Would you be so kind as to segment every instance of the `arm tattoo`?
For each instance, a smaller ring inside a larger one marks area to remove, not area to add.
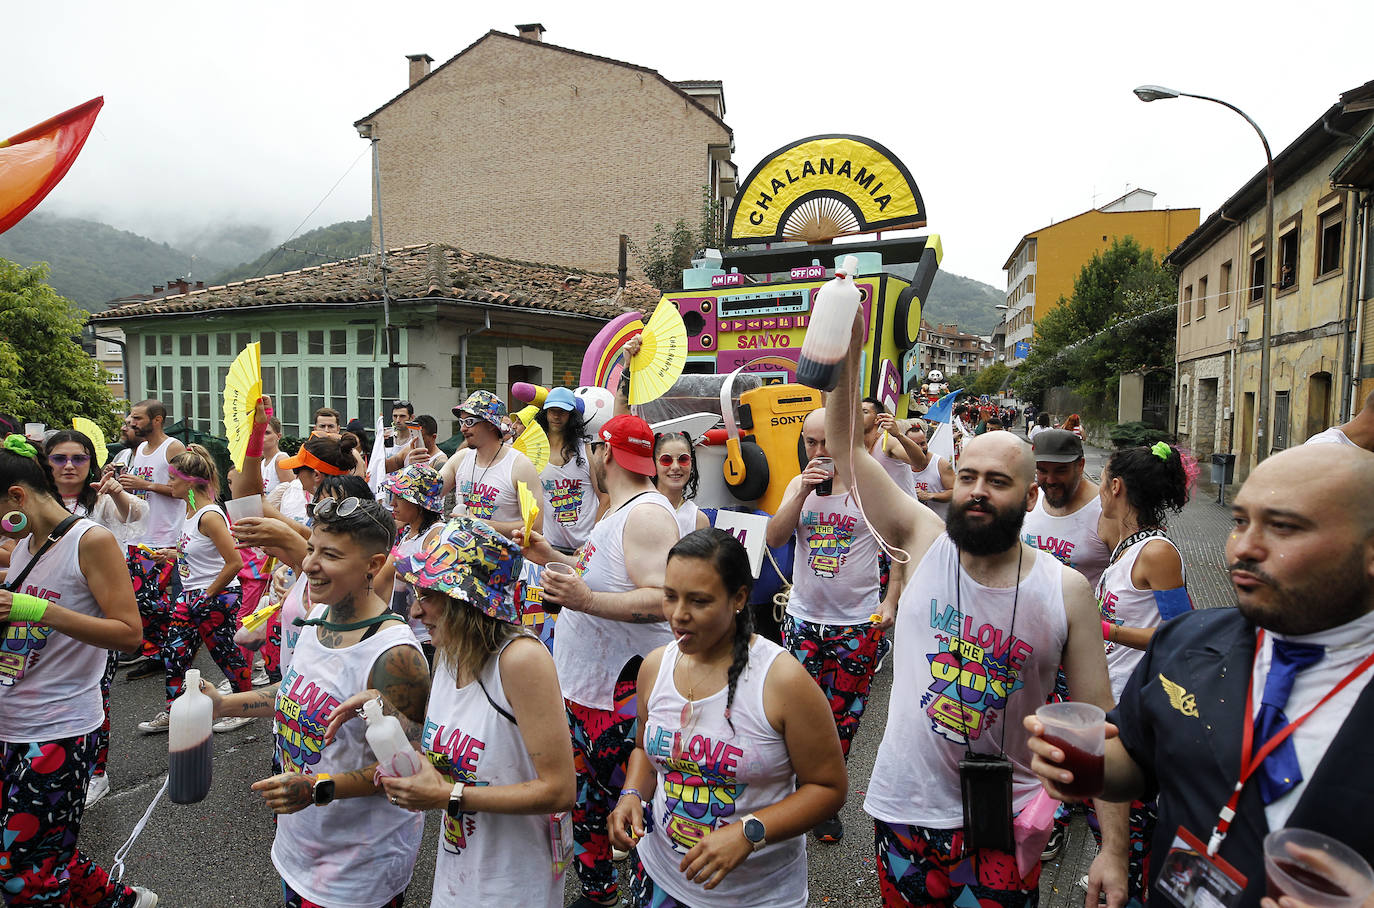
[[[370,679],[371,687],[380,691],[397,712],[414,723],[423,723],[425,715],[430,687],[430,680],[427,666],[421,652],[408,645],[398,645],[382,654],[373,668]]]
[[[660,623],[667,620],[662,612],[650,612],[632,611],[630,618],[630,623]]]

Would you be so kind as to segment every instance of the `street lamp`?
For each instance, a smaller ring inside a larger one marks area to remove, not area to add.
[[[1262,278],[1262,304],[1261,359],[1257,415],[1257,462],[1266,458],[1269,449],[1266,439],[1269,419],[1270,347],[1270,330],[1272,291],[1273,282],[1271,277],[1277,264],[1274,242],[1274,198],[1275,176],[1273,158],[1267,138],[1256,122],[1242,110],[1229,102],[1213,97],[1183,92],[1157,85],[1143,85],[1134,89],[1134,93],[1142,102],[1187,97],[1213,102],[1230,109],[1245,119],[1260,138],[1266,158],[1266,215],[1264,252],[1266,264]]]

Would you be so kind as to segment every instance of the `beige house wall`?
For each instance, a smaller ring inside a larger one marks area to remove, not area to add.
[[[729,159],[729,130],[652,74],[531,42],[490,35],[385,108],[372,119],[378,143],[383,224],[387,247],[437,241],[506,257],[608,271],[618,265],[618,235],[624,233],[643,247],[658,223],[670,226],[680,217],[694,228],[700,223],[703,188],[712,183],[712,148],[719,160]]]

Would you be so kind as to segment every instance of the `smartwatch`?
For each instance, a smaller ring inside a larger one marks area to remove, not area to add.
[[[766,845],[766,827],[752,812],[741,819],[742,831],[744,836],[751,844],[754,851],[758,851]]]
[[[451,818],[458,818],[462,811],[462,804],[466,783],[457,781],[454,785],[449,798],[447,808],[447,815]]]
[[[315,776],[313,787],[313,803],[317,806],[327,805],[333,801],[335,796],[335,782],[329,773],[322,773]]]

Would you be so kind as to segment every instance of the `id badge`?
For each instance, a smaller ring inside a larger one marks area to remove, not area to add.
[[[1156,883],[1156,888],[1169,904],[1185,908],[1231,908],[1239,904],[1247,883],[1247,878],[1218,855],[1209,857],[1202,841],[1183,827],[1179,827],[1161,866]]]

